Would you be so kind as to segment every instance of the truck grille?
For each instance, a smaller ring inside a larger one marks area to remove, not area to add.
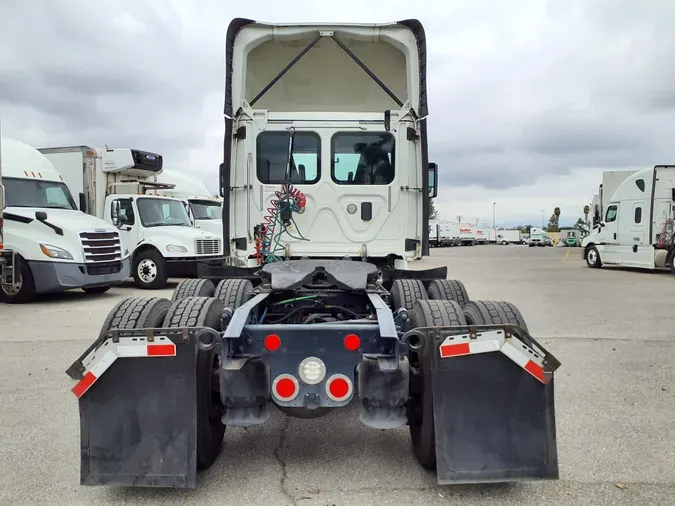
[[[219,253],[220,245],[220,239],[196,239],[196,255],[215,255]]]
[[[82,247],[84,252],[85,262],[92,263],[118,261],[122,259],[122,245],[119,234],[120,233],[116,232],[83,232],[79,234]]]

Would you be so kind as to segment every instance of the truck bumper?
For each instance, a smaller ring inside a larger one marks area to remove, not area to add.
[[[198,265],[202,263],[208,265],[222,261],[222,255],[216,255],[214,256],[192,257],[166,258],[166,264],[169,277],[197,277],[199,273],[198,269]]]
[[[28,261],[34,280],[37,293],[57,292],[75,288],[85,288],[99,286],[120,284],[130,276],[130,259],[128,257],[120,262],[108,263],[103,265],[34,261]]]

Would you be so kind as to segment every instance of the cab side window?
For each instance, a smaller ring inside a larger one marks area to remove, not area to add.
[[[133,208],[132,199],[119,199],[117,200],[120,204],[120,215],[126,216],[127,220],[125,225],[132,226],[135,222],[135,218]],[[111,201],[111,216],[113,207],[115,201]]]
[[[617,217],[618,212],[618,208],[616,205],[613,205],[609,206],[606,213],[605,222],[608,223],[615,221]]]

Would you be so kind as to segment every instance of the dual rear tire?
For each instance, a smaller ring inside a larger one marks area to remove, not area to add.
[[[432,376],[433,353],[437,352],[439,345],[424,335],[409,352],[410,372],[410,399],[407,406],[409,427],[414,454],[424,469],[434,470],[436,466],[436,444],[434,420]],[[512,303],[501,301],[469,301],[462,307],[456,300],[417,300],[409,313],[411,328],[418,328],[440,326],[460,326],[490,324],[515,324],[527,331],[527,325],[519,310]]]
[[[129,329],[175,327],[205,327],[221,330],[221,316],[225,306],[235,309],[248,300],[252,285],[250,281],[238,279],[222,280],[216,288],[210,280],[200,279],[189,279],[181,282],[175,289],[171,300],[155,297],[151,298],[135,297],[126,298],[116,304],[110,312],[101,329],[101,335],[112,329]],[[224,408],[220,396],[219,372],[220,362],[218,354],[213,349],[206,351],[199,349],[197,353],[196,378],[197,470],[208,469],[216,460],[221,450],[226,427],[222,422]]]

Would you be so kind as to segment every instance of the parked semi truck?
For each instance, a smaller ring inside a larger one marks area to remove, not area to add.
[[[675,234],[673,223],[675,216],[675,165],[659,165],[652,168],[636,171],[626,177],[618,186],[611,196],[605,194],[604,203],[605,212],[601,220],[590,234],[582,240],[583,256],[589,267],[598,268],[604,265],[610,265],[663,270],[670,269],[675,275]]]
[[[172,186],[172,188],[156,190],[151,190],[147,193],[157,195],[166,196],[186,200],[188,208],[196,227],[220,238],[223,230],[222,221],[222,197],[215,197],[211,195],[206,185],[196,180],[195,176],[191,176],[183,172],[176,170],[163,169],[159,174],[154,175],[153,180],[158,183]]]
[[[149,195],[150,190],[168,190],[172,186],[159,184],[153,181],[152,177],[161,172],[163,167],[162,155],[139,150],[123,148],[108,149],[85,146],[42,147],[40,150],[62,175],[71,192],[78,197],[80,210],[104,220],[117,227],[124,243],[131,253],[131,274],[137,286],[148,289],[156,289],[164,287],[169,277],[195,276],[197,272],[197,262],[219,259],[222,254],[222,241],[220,237],[193,226],[184,202],[177,198]]]
[[[231,22],[226,35],[225,137],[221,181],[225,250],[221,266],[200,265],[200,277],[180,282],[170,299],[129,297],[116,304],[93,343],[68,369],[81,414],[81,483],[88,485],[195,487],[199,470],[211,467],[220,454],[226,427],[252,427],[267,422],[272,404],[288,417],[317,418],[353,403],[361,410],[360,422],[376,430],[409,426],[413,451],[422,466],[435,472],[440,484],[558,478],[553,376],[560,363],[530,336],[523,316],[511,302],[471,300],[462,282],[447,279],[447,268],[411,270],[407,265],[429,254],[429,200],[437,195],[438,168],[428,160],[427,130],[426,37],[417,19],[385,24],[267,24],[239,18]]]
[[[124,247],[117,229],[104,221],[79,211],[72,196],[61,175],[44,155],[32,146],[14,139],[2,138],[2,182],[4,186],[5,207],[3,214],[4,247],[13,254],[5,256],[6,267],[2,279],[0,297],[6,303],[20,303],[33,301],[37,294],[56,292],[74,288],[81,288],[88,293],[102,293],[129,277],[129,251]]]

